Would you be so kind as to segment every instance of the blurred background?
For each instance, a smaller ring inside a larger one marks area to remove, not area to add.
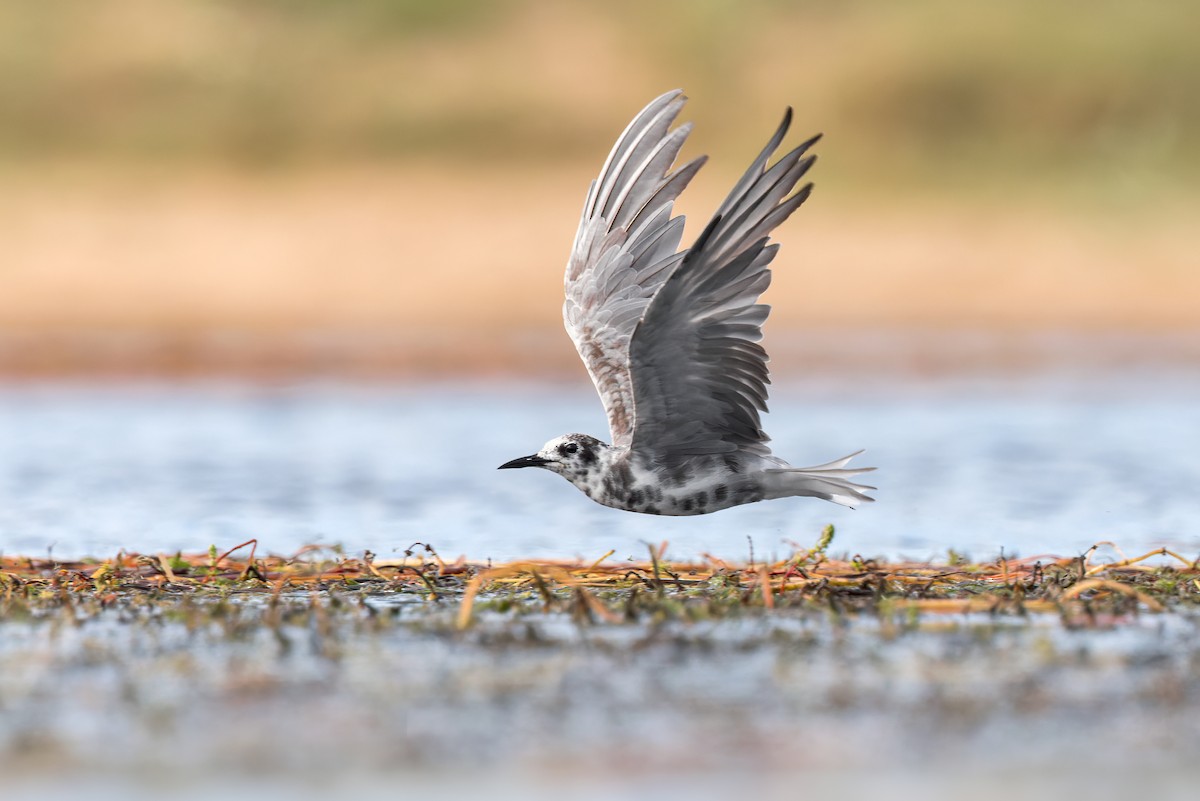
[[[933,561],[1078,555],[1109,539],[1094,561],[1168,546],[1190,556],[1200,550],[1200,254],[1200,58],[1194,2],[862,0],[558,0],[0,0],[0,549],[6,557],[222,552],[254,537],[261,552],[292,554],[315,542],[342,554],[399,558],[417,540],[450,559],[646,559],[647,543],[671,543],[666,559],[780,560],[836,525],[831,553]],[[577,787],[573,765],[628,783],[666,765],[695,799],[729,765],[734,793],[772,772],[922,799],[949,776],[975,797],[1007,795],[1039,771],[1124,798],[1162,778],[1195,787],[1195,622],[1147,615],[1080,639],[1053,619],[978,637],[965,615],[942,627],[948,639],[900,637],[886,660],[872,620],[849,632],[839,618],[808,628],[631,626],[595,643],[552,614],[549,637],[438,637],[419,620],[454,608],[412,600],[414,625],[347,635],[328,659],[304,622],[294,647],[220,605],[224,628],[123,611],[86,626],[0,615],[0,762],[103,798],[133,798],[102,771],[160,783],[170,797],[258,792],[229,769],[266,781],[273,765],[296,769],[309,796],[387,774],[386,790],[412,786],[411,766],[436,768],[428,788],[483,779],[490,794],[513,792],[491,772],[516,763],[547,771],[558,799]],[[780,231],[766,344],[773,357],[771,433],[778,453],[798,464],[818,464],[865,447],[879,502],[855,511],[804,499],[754,504],[692,519],[632,515],[595,505],[554,475],[493,469],[567,430],[605,435],[605,418],[561,325],[562,272],[587,187],[625,123],[650,99],[677,86],[692,98],[681,117],[697,124],[683,155],[712,157],[678,204],[695,236],[790,105],[797,110],[790,143],[822,131],[813,198]]]
[[[692,99],[682,116],[697,123],[684,155],[713,157],[680,203],[693,236],[791,104],[797,109],[792,141],[823,131],[814,199],[781,230],[768,343],[777,359],[827,367],[954,369],[978,363],[1017,365],[1110,358],[1200,358],[1200,272],[1194,242],[1200,180],[1200,49],[1195,47],[1194,10],[1188,3],[888,2],[535,2],[531,0],[113,0],[0,3],[0,373],[12,376],[107,374],[474,376],[484,374],[583,377],[559,325],[561,271],[587,184],[631,115],[656,94],[680,85]]]

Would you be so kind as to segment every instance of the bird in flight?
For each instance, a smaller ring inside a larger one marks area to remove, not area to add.
[[[814,467],[796,468],[771,453],[759,416],[767,410],[768,356],[759,343],[770,307],[756,302],[770,283],[769,265],[780,246],[769,242],[769,234],[810,196],[811,182],[792,192],[816,158],[805,153],[819,139],[817,135],[767,166],[790,126],[792,109],[691,247],[679,252],[685,218],[672,215],[673,203],[707,159],[703,156],[670,171],[692,124],[670,128],[686,100],[679,89],[658,97],[642,110],[619,137],[597,179],[591,183],[565,273],[564,323],[600,395],[610,425],[612,445],[585,434],[569,434],[550,440],[536,454],[508,461],[499,468],[541,467],[560,474],[598,503],[627,511],[664,515],[696,515],[767,499],[809,495],[849,506],[874,500],[851,478],[874,468],[846,468],[852,455]]]

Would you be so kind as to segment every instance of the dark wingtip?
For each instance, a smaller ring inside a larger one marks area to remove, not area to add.
[[[794,112],[792,106],[787,106],[784,115],[779,126],[760,156],[765,162],[765,158],[778,149],[789,129],[792,121]]]

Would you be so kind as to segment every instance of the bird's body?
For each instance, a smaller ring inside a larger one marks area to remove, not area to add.
[[[819,497],[849,506],[872,499],[848,479],[872,468],[845,468],[851,456],[818,467],[794,468],[770,452],[759,414],[766,409],[767,355],[758,343],[769,308],[756,302],[771,280],[768,267],[779,246],[769,244],[769,233],[807,199],[812,184],[791,192],[815,158],[803,156],[817,136],[766,167],[787,131],[792,111],[691,248],[678,252],[684,219],[671,216],[673,202],[704,162],[702,157],[668,173],[690,129],[690,123],[669,130],[685,99],[676,90],[651,101],[622,134],[588,194],[565,279],[564,322],[605,406],[612,434],[611,446],[582,433],[552,439],[537,454],[508,462],[502,468],[538,466],[560,473],[598,503],[628,511],[669,515],[702,514],[760,500],[793,496]]]

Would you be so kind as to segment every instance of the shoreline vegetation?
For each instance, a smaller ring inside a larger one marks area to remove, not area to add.
[[[450,4],[348,0],[339,3],[223,2],[115,0],[102,5],[70,0],[61,3],[15,4],[0,9],[0,165],[81,161],[138,165],[218,164],[249,170],[280,170],[316,164],[442,159],[466,164],[596,162],[630,114],[655,95],[680,84],[693,99],[687,110],[709,153],[755,152],[787,103],[796,107],[799,119],[840,143],[821,155],[835,186],[882,187],[907,198],[917,186],[936,186],[953,195],[984,186],[1004,198],[1066,188],[1077,197],[1145,201],[1148,195],[1195,187],[1200,64],[1186,4],[1160,4],[1151,15],[1114,0],[1092,3],[1086,16],[1073,7],[1025,0],[990,6],[923,0],[899,6],[878,2],[780,4],[771,0],[707,4],[673,0],[648,8],[630,1],[548,7],[532,0],[467,0]]]
[[[1129,558],[1111,543],[1099,543],[1080,556],[1064,558],[1045,556],[975,562],[951,552],[943,563],[883,562],[858,556],[829,556],[834,530],[829,525],[813,549],[798,551],[783,561],[734,563],[711,557],[682,563],[669,560],[666,545],[648,546],[649,559],[638,562],[611,561],[612,551],[590,563],[564,560],[481,564],[462,558],[445,562],[432,546],[416,542],[401,559],[378,560],[370,551],[354,556],[328,546],[311,546],[289,556],[259,555],[256,539],[224,551],[175,555],[123,553],[108,559],[60,560],[8,555],[0,556],[0,621],[35,620],[56,612],[77,623],[110,607],[189,607],[196,602],[222,604],[246,600],[273,609],[307,605],[314,615],[327,605],[356,604],[372,616],[379,610],[367,602],[381,601],[397,610],[424,607],[449,630],[467,630],[481,614],[567,613],[578,625],[717,620],[755,614],[820,612],[838,617],[873,617],[889,629],[914,624],[923,617],[981,614],[1013,618],[1058,617],[1066,628],[1116,627],[1142,614],[1192,610],[1200,605],[1200,557],[1192,559],[1163,547]]]

